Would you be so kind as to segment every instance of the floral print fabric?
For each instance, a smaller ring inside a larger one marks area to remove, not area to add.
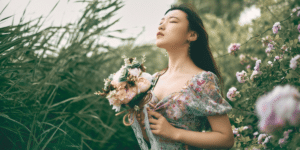
[[[207,71],[203,71],[193,76],[179,92],[174,92],[168,95],[159,101],[153,92],[153,88],[154,88],[159,78],[163,73],[163,71],[154,74],[154,87],[149,91],[153,94],[151,101],[145,106],[163,115],[167,120],[172,125],[177,128],[194,131],[203,132],[212,130],[206,116],[211,116],[215,115],[224,114],[230,112],[232,108],[230,104],[222,97],[219,87],[219,82],[217,76],[213,72]],[[171,149],[182,150],[202,150],[202,148],[197,148],[183,143],[179,143],[174,141],[168,142],[164,139],[153,134],[149,136],[151,129],[147,129],[149,122],[145,120],[146,129],[148,137],[155,138],[157,139],[150,139],[151,149],[167,150]],[[139,133],[140,138],[140,133],[136,130],[134,130],[136,137]],[[158,141],[158,143],[152,144],[151,141]],[[143,147],[141,141],[139,143],[141,148]],[[136,125],[131,125],[136,127],[137,129]],[[137,140],[140,141],[142,140],[140,139]]]

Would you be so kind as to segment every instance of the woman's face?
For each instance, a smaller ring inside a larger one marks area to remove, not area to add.
[[[187,17],[186,13],[180,10],[172,10],[167,13],[162,19],[159,24],[157,33],[160,32],[164,35],[157,35],[156,38],[156,44],[158,47],[167,49],[170,48],[175,48],[180,47],[184,44],[188,44],[187,40],[189,36],[188,29],[188,25],[189,23],[186,17]]]

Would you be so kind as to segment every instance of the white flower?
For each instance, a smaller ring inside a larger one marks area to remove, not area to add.
[[[272,30],[273,28],[273,33],[276,34],[278,33],[278,30],[281,30],[280,22],[276,22],[273,26]]]
[[[138,77],[140,75],[141,71],[141,69],[139,68],[135,68],[131,69],[128,69],[129,74],[134,75],[132,76]]]
[[[269,64],[272,68],[273,64],[271,61],[270,61],[268,61],[268,66]]]
[[[245,83],[246,80],[248,80],[248,78],[246,78],[247,74],[243,69],[242,72],[237,72],[236,74],[237,80],[241,83]]]
[[[299,53],[298,55],[297,55],[290,60],[290,69],[291,67],[294,71],[297,67],[297,64],[299,60],[298,60],[300,57]],[[298,63],[298,65],[299,65],[299,64]]]
[[[261,62],[260,58],[259,60],[256,60],[256,64],[254,68],[254,70],[259,71],[259,67]]]
[[[256,108],[255,110],[258,115],[260,122],[259,120],[259,125],[260,131],[267,132],[265,133],[270,133],[279,128],[283,127],[288,120],[291,125],[296,125],[300,123],[300,94],[296,88],[291,86],[287,84],[288,85],[282,86],[276,86],[271,92],[260,97],[258,99],[256,103]]]
[[[232,101],[235,101],[237,99],[234,97],[241,97],[241,96],[235,87],[231,87],[227,93],[227,98]]]
[[[248,126],[244,126],[243,129],[244,130],[248,129]]]
[[[239,50],[241,45],[239,44],[241,43],[231,43],[228,48],[228,53],[233,54],[234,54],[235,51]]]
[[[258,137],[258,144],[261,144],[263,139],[264,138],[268,135],[264,134],[260,134]]]
[[[262,74],[262,72],[260,71],[256,71],[255,69],[252,73],[252,75],[250,77],[251,81],[252,80],[257,76],[255,75]]]
[[[258,135],[258,132],[257,131],[252,134],[254,135]]]
[[[116,112],[119,112],[121,107],[121,105],[113,105],[113,109],[112,107],[113,111],[115,109]]]
[[[143,72],[140,77],[142,77],[146,79],[150,82],[152,82],[153,77],[152,76],[151,74],[144,72]]]
[[[121,75],[121,71],[126,67],[122,66],[122,68],[113,75],[113,81],[118,82],[119,82],[119,79]]]
[[[266,137],[263,143],[264,144],[265,144],[269,142],[270,136],[269,136],[267,137]]]
[[[239,56],[240,60],[244,60],[246,58],[245,55],[242,54]]]

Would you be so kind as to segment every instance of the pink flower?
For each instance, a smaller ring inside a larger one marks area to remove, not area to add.
[[[298,24],[298,28],[297,28],[300,33],[300,24]],[[299,12],[300,12],[300,11],[299,10]]]
[[[273,44],[269,43],[268,46],[270,49],[275,49]]]
[[[242,54],[238,57],[240,58],[240,62],[243,66],[244,63],[248,63],[247,59],[246,61],[246,56]]]
[[[271,48],[269,47],[267,47],[265,51],[266,54],[267,52],[267,56],[269,56],[271,52]]]
[[[232,101],[235,101],[237,99],[234,97],[241,97],[241,96],[235,87],[231,87],[227,93],[227,98]]]
[[[284,49],[283,53],[284,53],[286,52],[284,51],[288,51],[288,47],[285,45],[284,44],[281,48],[283,51]]]
[[[255,64],[254,70],[259,71],[261,69],[259,69],[261,61],[260,59],[256,61],[256,66]]]
[[[250,69],[251,67],[251,65],[247,65],[246,68],[246,69]]]
[[[247,79],[248,81],[247,74],[243,69],[242,72],[237,72],[236,75],[238,82],[242,83],[246,83],[245,82]]]
[[[138,93],[144,93],[145,92],[150,88],[151,84],[148,80],[142,77],[140,77],[139,79],[138,77],[137,84],[136,82],[138,89]]]
[[[260,131],[264,132],[269,133],[273,132],[274,130],[278,130],[285,126],[287,121],[292,125],[296,125],[300,123],[300,94],[295,87],[293,87],[289,85],[285,85],[284,87],[280,86],[276,86],[271,92],[260,97],[258,99],[256,103],[256,107],[255,111],[257,112],[259,119],[259,127]]]
[[[274,34],[277,34],[279,29],[280,31],[281,29],[280,22],[276,22],[273,26],[273,28],[272,29]]]
[[[284,138],[287,139],[289,138],[289,133],[293,131],[289,129],[288,131],[284,131]]]
[[[262,73],[263,72],[254,70],[252,73],[251,77],[250,75],[250,80],[252,80],[253,82],[254,78],[258,77],[255,75],[262,74]]]
[[[228,48],[228,53],[233,54],[238,50],[240,49],[240,43],[231,43],[229,47]]]
[[[284,138],[280,138],[282,139],[279,139],[278,144],[280,145],[281,149],[283,145],[287,143],[286,139]]]

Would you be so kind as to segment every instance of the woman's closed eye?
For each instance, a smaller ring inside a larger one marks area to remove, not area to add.
[[[177,23],[173,21],[172,21],[169,23]],[[163,23],[158,24],[161,25]]]

